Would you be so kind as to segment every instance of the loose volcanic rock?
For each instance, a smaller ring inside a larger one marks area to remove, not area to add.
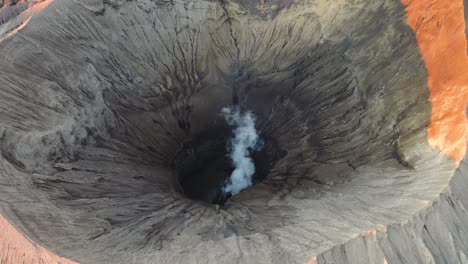
[[[406,20],[405,6],[400,1],[236,0],[138,0],[132,1],[102,0],[58,1],[39,2],[5,15],[11,4],[2,2],[0,24],[0,213],[28,238],[58,255],[80,263],[360,263],[464,263],[468,261],[467,166],[464,162],[456,173],[456,162],[428,144],[427,129],[431,121],[428,75],[415,34]],[[219,201],[218,189],[232,168],[223,152],[230,133],[220,112],[233,103],[256,116],[256,127],[266,145],[253,157],[257,166],[255,185],[217,205],[209,201]],[[8,257],[0,246],[2,261]],[[27,26],[17,27],[28,18]]]

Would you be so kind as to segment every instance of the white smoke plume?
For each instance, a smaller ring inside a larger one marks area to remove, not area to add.
[[[255,127],[255,117],[250,111],[243,114],[237,108],[234,110],[230,108],[223,108],[222,112],[227,123],[234,127],[234,135],[231,141],[231,151],[229,155],[235,168],[223,190],[225,193],[235,195],[244,189],[252,185],[252,177],[255,172],[255,165],[249,153],[255,149],[259,140],[259,136]]]

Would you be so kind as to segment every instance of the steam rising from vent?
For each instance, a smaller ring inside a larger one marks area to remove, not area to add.
[[[236,195],[244,189],[252,185],[252,177],[255,172],[255,165],[250,155],[252,150],[253,152],[259,144],[259,136],[255,127],[255,117],[251,112],[241,113],[239,109],[223,108],[222,112],[227,123],[234,127],[233,133],[234,133],[229,149],[231,153],[229,155],[232,162],[234,169],[223,190],[227,194]]]

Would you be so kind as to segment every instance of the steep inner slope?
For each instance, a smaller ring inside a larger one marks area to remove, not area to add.
[[[300,1],[277,0],[266,3],[251,1],[54,1],[45,11],[34,16],[28,26],[14,36],[0,42],[0,71],[0,178],[1,213],[32,239],[63,256],[85,263],[194,263],[201,261],[220,263],[299,263],[378,227],[405,221],[430,204],[447,186],[456,165],[428,145],[426,132],[431,113],[426,71],[413,32],[404,19],[404,6],[398,2]],[[217,199],[212,192],[231,169],[224,158],[225,143],[230,133],[220,112],[222,108],[234,104],[255,114],[257,128],[265,142],[265,148],[256,159],[259,178],[256,185],[227,200],[220,207],[208,202]],[[195,167],[183,152],[199,148],[201,163]],[[200,181],[198,171],[207,176]]]

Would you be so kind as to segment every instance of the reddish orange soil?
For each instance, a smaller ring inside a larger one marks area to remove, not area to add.
[[[5,36],[0,38],[0,42],[14,35],[26,27],[31,20],[34,14],[38,13],[44,9],[54,1],[55,0],[38,0],[36,4],[32,5],[26,10],[22,13],[28,16],[28,18],[24,21],[16,28],[14,29]],[[23,0],[19,1],[17,2],[26,2]]]
[[[430,90],[430,100],[432,104],[432,114],[431,123],[428,129],[428,140],[431,145],[439,149],[447,155],[453,158],[459,163],[465,156],[467,144],[468,124],[466,113],[468,98],[468,68],[467,41],[465,31],[465,24],[463,0],[401,0],[407,8],[407,18],[410,25],[416,34],[418,43],[429,74],[428,83]]]
[[[79,263],[63,258],[59,257],[53,253],[42,247],[37,245],[22,234],[11,224],[4,217],[0,215],[0,263],[5,264],[17,264],[21,263],[34,264],[41,264],[45,263],[56,264],[77,264]]]

